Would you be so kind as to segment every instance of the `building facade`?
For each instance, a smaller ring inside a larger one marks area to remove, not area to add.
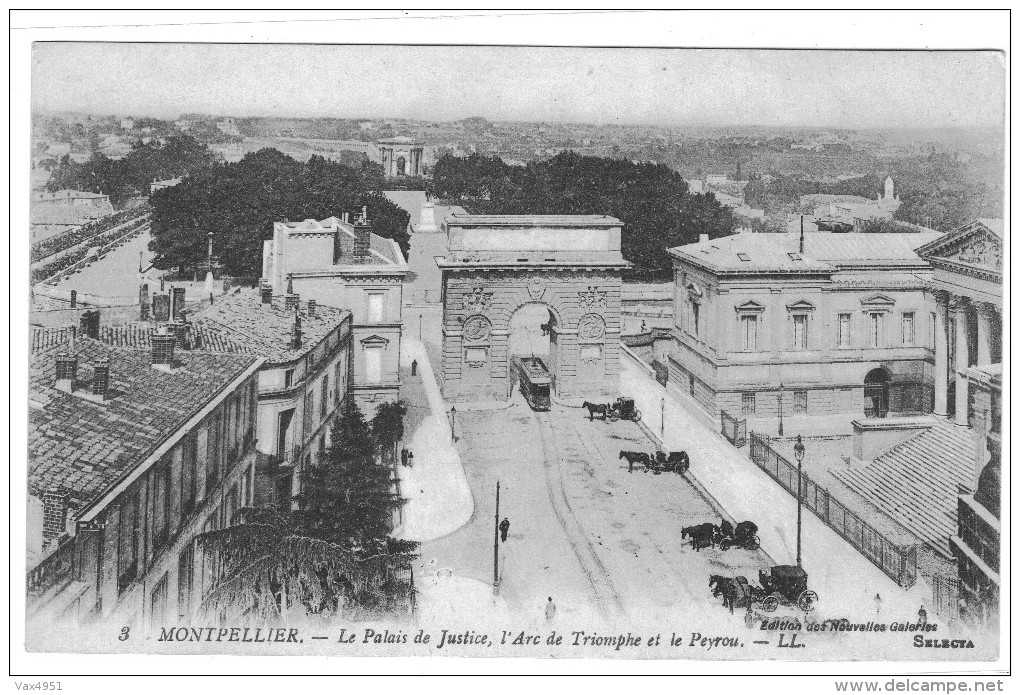
[[[320,461],[331,443],[331,425],[348,401],[351,376],[352,324],[350,311],[319,305],[314,299],[302,301],[296,294],[274,295],[270,286],[258,290],[244,290],[220,300],[194,315],[191,327],[204,343],[202,348],[232,351],[241,349],[264,360],[258,374],[257,448],[260,453],[258,503],[274,502],[288,508],[295,506],[293,499],[300,490],[303,469]]]
[[[391,139],[378,142],[378,148],[384,175],[392,177],[419,176],[423,175],[422,164],[422,157],[424,149],[422,144],[410,138],[404,137],[397,137]]]
[[[934,307],[925,287],[932,277],[931,267],[912,250],[934,237],[922,234],[770,234],[746,233],[670,249],[674,262],[674,316],[673,343],[668,360],[669,378],[715,419],[722,413],[775,425],[780,417],[825,416],[884,417],[890,413],[917,414],[931,412],[933,406],[934,334],[929,318]]]
[[[966,481],[958,502],[958,532],[949,541],[958,566],[963,617],[986,623],[996,621],[999,612],[1001,527],[1002,379],[1003,246],[1004,228],[1002,219],[978,219],[917,250],[934,268],[935,392],[935,414],[948,418],[960,428],[968,428],[974,436],[973,480]]]
[[[515,355],[543,358],[552,379],[552,396],[571,401],[596,400],[600,403],[619,394],[621,272],[630,265],[620,253],[622,222],[612,217],[593,215],[526,215],[484,216],[452,214],[445,221],[448,255],[436,260],[442,273],[443,333],[443,396],[452,401],[507,400],[512,389],[511,360]]]
[[[310,220],[294,223],[275,223],[273,239],[265,242],[263,260],[263,281],[276,294],[293,294],[304,300],[315,300],[318,305],[345,309],[351,312],[352,358],[350,390],[356,402],[370,419],[379,403],[398,400],[400,387],[399,366],[402,323],[403,284],[409,270],[397,243],[372,234],[367,212],[363,210],[361,215],[353,224],[333,217],[320,221]]]
[[[255,436],[257,357],[176,350],[174,335],[159,334],[148,349],[115,347],[93,339],[74,337],[32,356],[30,368],[28,640],[45,640],[55,622],[110,622],[130,631],[189,621],[201,601],[206,571],[195,538],[203,532],[229,524],[234,511],[252,502],[256,471]]]

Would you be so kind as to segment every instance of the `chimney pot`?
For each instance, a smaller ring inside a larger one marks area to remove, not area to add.
[[[50,489],[43,493],[42,497],[43,507],[43,537],[47,542],[60,538],[65,532],[67,504],[67,496],[56,489]]]
[[[703,233],[699,235],[699,243],[709,242],[709,236],[707,233]]]
[[[311,317],[316,315],[317,303],[315,299],[311,299],[307,301],[308,313]]]
[[[295,310],[299,304],[299,300],[300,296],[292,293],[285,294],[285,306],[286,310],[291,311]]]
[[[151,359],[153,365],[160,365],[173,366],[174,350],[176,342],[176,337],[164,332],[151,336]]]
[[[268,285],[261,286],[261,304],[272,304],[273,291],[272,286]]]
[[[292,339],[291,348],[296,350],[301,348],[302,344],[302,332],[300,314],[295,310],[295,318]]]
[[[93,386],[92,391],[93,395],[101,397],[105,400],[108,396],[109,386],[109,376],[110,366],[109,361],[104,360],[96,363],[94,366]]]
[[[77,374],[78,360],[76,355],[72,353],[73,354],[63,353],[58,354],[56,358],[56,385],[58,389],[69,392],[73,391]]]
[[[185,307],[185,294],[186,288],[182,287],[171,287],[171,320],[179,318],[183,312]]]

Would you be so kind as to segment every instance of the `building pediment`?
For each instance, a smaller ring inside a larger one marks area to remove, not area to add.
[[[703,290],[694,283],[688,283],[686,287],[687,292],[694,298],[702,298],[704,294]]]
[[[895,305],[895,300],[883,294],[873,294],[861,300],[862,306],[868,308],[890,308]]]
[[[1001,232],[980,220],[977,220],[917,249],[918,255],[932,263],[947,262],[952,264],[976,267],[1001,272],[1003,251]]]
[[[377,335],[373,335],[368,337],[364,338],[359,341],[363,346],[372,346],[376,345],[381,346],[388,344],[389,340],[386,339]]]
[[[787,309],[792,312],[797,311],[811,311],[815,310],[815,305],[806,300],[802,299],[787,305]]]
[[[736,312],[764,312],[765,306],[753,300],[749,300],[735,307]]]

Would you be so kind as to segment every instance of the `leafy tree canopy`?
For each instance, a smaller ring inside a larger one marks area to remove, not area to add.
[[[98,152],[94,153],[87,161],[79,164],[66,155],[60,159],[52,172],[46,188],[50,191],[70,189],[104,193],[110,196],[114,206],[120,207],[130,196],[147,193],[150,182],[196,173],[211,166],[213,161],[213,156],[206,146],[189,136],[174,136],[161,143],[154,141],[143,146],[139,141],[123,159],[113,160]]]
[[[322,219],[347,213],[356,214],[367,205],[375,234],[397,241],[405,255],[409,247],[408,225],[409,215],[381,194],[383,179],[379,165],[366,161],[357,169],[315,156],[302,163],[274,149],[264,149],[247,155],[239,162],[214,166],[184,180],[180,185],[159,191],[152,196],[152,241],[149,248],[157,254],[153,265],[161,269],[193,267],[205,259],[208,232],[212,232],[214,247],[228,274],[243,276],[260,275],[263,240],[271,238],[273,223],[287,220]]]
[[[696,242],[702,233],[714,238],[732,233],[735,223],[732,213],[717,202],[712,195],[692,195],[680,174],[663,165],[634,163],[628,160],[587,157],[565,151],[547,161],[529,163],[526,167],[509,167],[500,158],[475,155],[465,158],[445,156],[437,162],[434,172],[434,192],[438,197],[456,200],[477,212],[493,214],[606,214],[624,221],[622,243],[623,256],[635,265],[629,276],[635,278],[669,278],[673,272],[666,248]]]

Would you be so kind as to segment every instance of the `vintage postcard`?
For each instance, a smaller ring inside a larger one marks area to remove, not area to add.
[[[1006,239],[1005,124],[1006,57],[997,51],[799,50],[728,48],[358,44],[346,33],[329,42],[135,42],[128,31],[119,41],[39,40],[31,44],[30,131],[31,160],[19,170],[29,202],[30,293],[28,369],[27,464],[15,470],[12,495],[26,500],[24,547],[25,648],[32,653],[621,659],[750,662],[858,661],[989,664],[999,659],[1007,593],[1002,580],[1007,495],[1003,491]]]

